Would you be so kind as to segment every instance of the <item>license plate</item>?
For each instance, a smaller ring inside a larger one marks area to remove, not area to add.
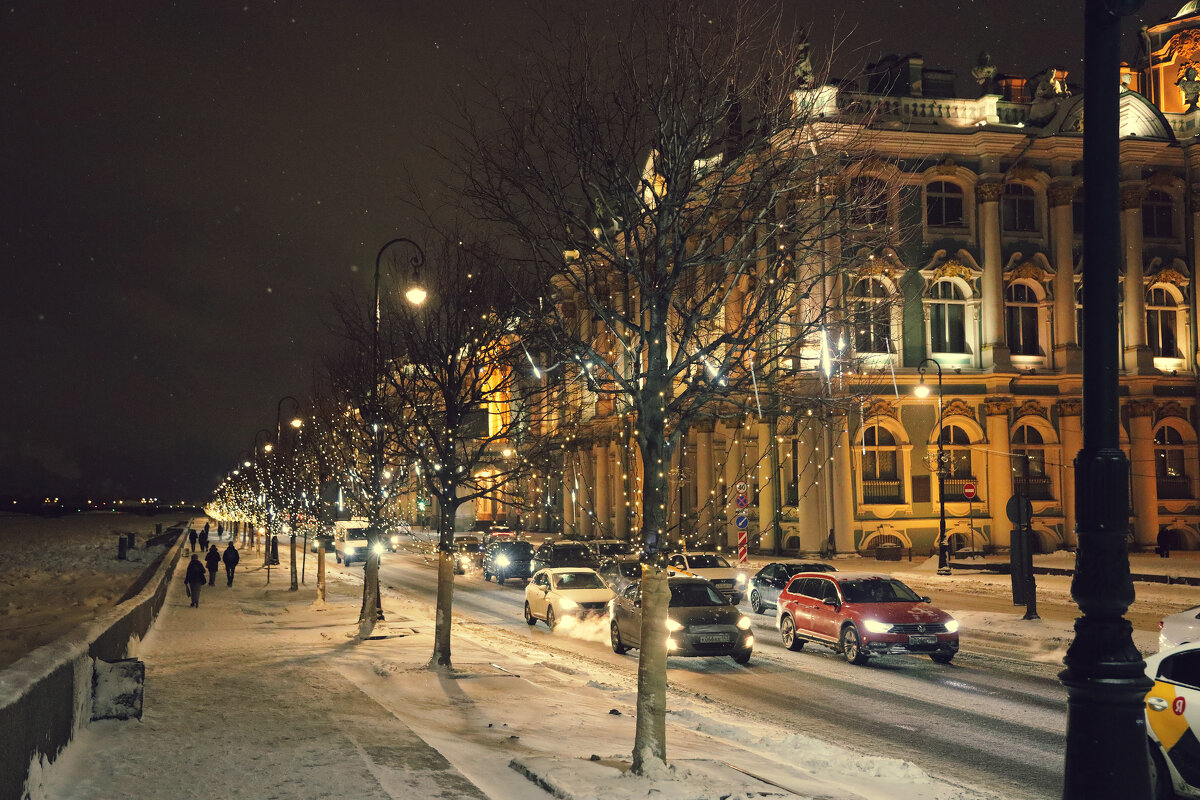
[[[700,635],[699,638],[700,643],[726,643],[730,641],[730,638],[728,634],[709,634],[705,635]]]
[[[937,637],[934,635],[909,635],[909,645],[935,645],[937,642]]]

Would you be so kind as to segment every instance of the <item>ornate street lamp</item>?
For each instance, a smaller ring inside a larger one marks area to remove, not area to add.
[[[948,557],[945,504],[945,482],[946,466],[944,444],[943,403],[943,374],[941,364],[934,358],[925,358],[918,364],[917,369],[920,376],[920,384],[914,388],[914,395],[923,398],[929,397],[930,389],[925,383],[925,374],[928,364],[933,364],[937,369],[938,401],[938,436],[937,465],[939,504],[938,575],[951,575]]]

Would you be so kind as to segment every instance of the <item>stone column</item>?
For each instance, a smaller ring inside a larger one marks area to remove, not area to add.
[[[573,452],[568,450],[565,454],[562,477],[563,481],[562,501],[563,507],[563,513],[562,534],[567,535],[574,535],[578,533],[577,508],[574,492],[574,484],[575,468]]]
[[[613,479],[614,486],[612,503],[613,509],[613,527],[616,538],[627,541],[630,537],[630,516],[632,499],[624,488],[629,485],[628,474],[624,467],[625,461],[622,457],[623,439],[618,436],[609,443],[610,461],[614,470]]]
[[[832,419],[833,429],[830,439],[835,443],[832,458],[832,472],[824,477],[834,480],[833,503],[833,524],[835,536],[835,546],[838,554],[850,554],[855,552],[854,539],[854,487],[851,469],[851,447],[848,427],[848,418],[843,414],[835,414]],[[828,469],[823,471],[829,473]]]
[[[1081,424],[1082,401],[1078,399],[1065,399],[1059,401],[1057,405],[1061,448],[1061,462],[1066,468],[1059,473],[1063,476],[1060,488],[1064,513],[1065,541],[1069,547],[1076,547],[1078,543],[1076,532],[1076,506],[1074,460],[1083,444]]]
[[[607,436],[597,438],[592,445],[592,455],[595,466],[595,488],[594,486],[596,536],[607,538],[612,535],[612,510],[610,493],[611,483],[609,464],[609,442]]]
[[[771,444],[771,432],[769,423],[760,420],[756,426],[758,446],[758,458],[755,467],[758,477],[758,528],[759,534],[758,547],[766,551],[774,546],[774,533],[772,529],[774,518],[773,487],[772,482],[779,477],[771,475],[769,451]]]
[[[578,471],[580,482],[578,493],[578,534],[584,538],[593,538],[595,529],[593,522],[595,510],[594,469],[594,463],[591,456],[591,447],[585,442],[580,442],[577,456],[579,467]]]
[[[1146,345],[1145,324],[1145,290],[1143,278],[1143,241],[1141,205],[1146,193],[1143,184],[1126,184],[1121,189],[1120,203],[1125,261],[1123,331],[1124,335],[1124,368],[1131,373],[1145,374],[1153,370],[1153,356]]]
[[[1157,404],[1151,399],[1130,399],[1126,405],[1129,415],[1131,496],[1134,518],[1134,541],[1139,549],[1153,548],[1156,544],[1159,527],[1156,476],[1153,436],[1153,416]]]
[[[979,237],[983,257],[982,300],[982,323],[981,362],[983,367],[1004,371],[1012,368],[1006,340],[1004,325],[1004,288],[1000,228],[999,201],[1005,185],[997,180],[978,184],[976,190],[979,206]]]
[[[1053,283],[1054,291],[1054,366],[1072,373],[1082,373],[1082,355],[1076,335],[1076,319],[1073,251],[1074,237],[1072,205],[1076,190],[1075,185],[1070,183],[1056,183],[1050,187],[1048,194],[1051,210],[1052,253],[1056,272]]]
[[[715,507],[718,501],[713,492],[714,477],[713,464],[713,435],[715,427],[715,420],[700,420],[692,427],[696,444],[696,474],[698,529],[700,540],[706,542],[714,539],[713,521]]]
[[[1012,525],[1006,516],[1006,505],[1012,494],[1012,487],[1009,413],[1013,402],[1007,398],[988,398],[984,403],[988,444],[987,465],[987,498],[991,529],[990,534],[991,545],[998,547],[1009,547]]]
[[[737,494],[735,486],[738,481],[747,479],[741,474],[744,449],[742,437],[748,434],[748,429],[737,427],[733,424],[727,424],[728,456],[725,467],[725,480],[724,497],[718,496],[718,502],[723,502],[727,521],[723,535],[726,546],[737,546],[737,530],[733,523],[736,510],[734,504]]]

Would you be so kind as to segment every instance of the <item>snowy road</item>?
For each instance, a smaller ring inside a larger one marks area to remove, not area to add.
[[[831,651],[810,645],[800,654],[782,649],[771,617],[752,615],[757,645],[751,665],[741,668],[728,658],[669,660],[671,689],[703,699],[730,715],[762,719],[867,753],[907,759],[942,779],[985,788],[1010,798],[1052,798],[1060,795],[1065,721],[1065,692],[1054,677],[1054,667],[1016,664],[963,655],[951,666],[939,666],[924,658],[897,656],[874,660],[866,667],[852,667]],[[540,624],[530,629],[521,618],[524,585],[487,583],[477,574],[456,577],[454,609],[468,633],[529,652],[538,651],[599,681],[635,685],[637,652],[620,657],[610,650],[605,622],[560,627],[553,633]],[[386,589],[432,603],[436,581],[434,563],[419,556],[396,554],[385,557],[380,577]]]

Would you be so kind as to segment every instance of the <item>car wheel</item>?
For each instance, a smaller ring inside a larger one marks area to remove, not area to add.
[[[733,660],[740,665],[748,664],[751,658],[752,651],[747,651],[743,653],[736,653],[732,655]]]
[[[491,573],[490,573],[485,570],[483,573],[484,580],[487,582],[491,581],[492,577]]]
[[[526,622],[530,627],[536,625],[537,620],[533,616],[528,602],[526,602],[524,606],[524,618]]]
[[[1173,800],[1176,796],[1171,785],[1171,779],[1167,767],[1163,760],[1157,744],[1152,741],[1148,741],[1150,757],[1149,762],[1149,769],[1153,800]]]
[[[950,664],[955,654],[951,653],[934,653],[929,655],[935,663],[942,664]]]
[[[796,628],[794,620],[789,616],[784,615],[780,622],[780,627],[782,642],[787,649],[794,651],[800,651],[804,645],[804,641],[796,635]]]
[[[621,639],[618,626],[615,620],[610,624],[610,632],[612,648],[615,653],[619,655],[625,654],[630,648],[624,645]]]
[[[867,655],[861,650],[861,639],[856,627],[852,625],[847,625],[842,632],[840,640],[841,651],[847,662],[856,665],[861,665],[867,662]]]
[[[764,606],[762,604],[758,591],[751,591],[750,596],[750,603],[751,609],[754,613],[761,614],[765,612]]]
[[[504,586],[506,579],[504,576],[498,575],[496,576],[497,584],[500,586]]]
[[[555,629],[557,622],[553,607],[548,605],[546,613],[546,624],[551,630]]]

